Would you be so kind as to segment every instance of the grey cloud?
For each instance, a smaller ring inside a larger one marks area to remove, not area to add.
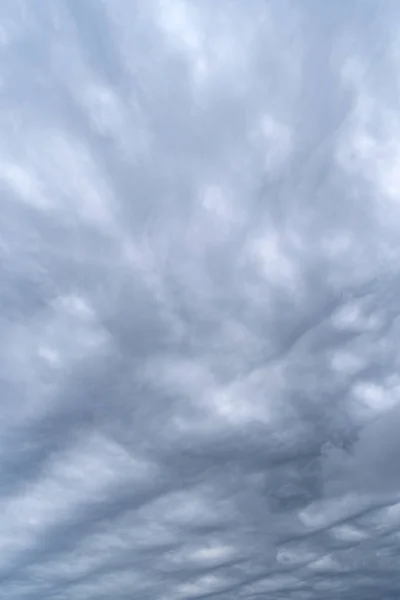
[[[1,197],[0,366],[2,409],[0,420],[0,598],[147,598],[266,597],[279,599],[397,598],[400,587],[396,557],[400,542],[399,477],[397,471],[399,403],[398,361],[398,130],[398,8],[395,2],[297,3],[288,1],[252,2],[155,0],[150,2],[54,0],[37,3],[8,1],[1,5],[0,188]]]

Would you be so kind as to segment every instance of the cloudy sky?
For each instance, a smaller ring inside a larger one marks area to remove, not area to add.
[[[400,592],[400,49],[398,0],[291,0],[2,0],[0,16],[0,600],[34,600],[201,600],[398,600]]]

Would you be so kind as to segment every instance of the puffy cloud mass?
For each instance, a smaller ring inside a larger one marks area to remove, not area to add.
[[[0,340],[0,599],[102,600],[106,599],[195,600],[210,598],[249,600],[398,600],[400,593],[400,319],[400,99],[400,6],[397,1],[196,0],[3,0],[0,9]]]

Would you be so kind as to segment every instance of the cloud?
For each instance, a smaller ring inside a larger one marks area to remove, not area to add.
[[[7,0],[1,5],[0,156],[1,219],[0,224],[0,374],[2,405],[0,421],[0,597],[80,599],[138,596],[163,600],[212,597],[317,599],[397,598],[400,587],[396,557],[400,547],[400,483],[397,471],[399,409],[398,211],[397,170],[399,156],[397,4],[354,1],[351,6],[257,0],[248,4],[226,1],[154,0],[144,3],[119,0],[43,0],[41,4]]]

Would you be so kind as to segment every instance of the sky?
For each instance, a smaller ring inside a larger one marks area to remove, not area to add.
[[[400,595],[400,318],[400,4],[395,0],[354,0],[347,2],[276,0],[2,0],[0,12],[0,600],[126,600],[397,600]]]

